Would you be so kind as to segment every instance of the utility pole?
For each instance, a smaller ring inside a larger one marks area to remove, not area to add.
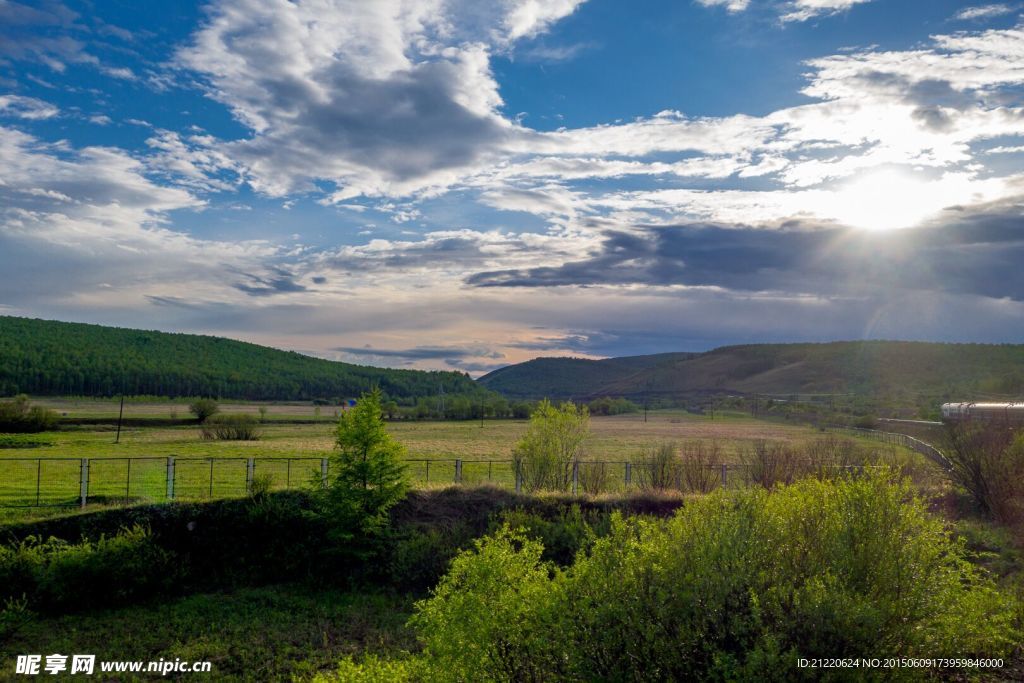
[[[120,406],[116,437],[115,440],[115,444],[119,444],[119,438],[120,434],[123,415],[124,401],[124,396],[123,392],[120,401]]]

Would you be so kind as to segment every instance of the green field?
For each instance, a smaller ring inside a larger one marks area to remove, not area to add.
[[[82,459],[89,459],[89,498],[100,505],[167,500],[168,458],[174,458],[173,498],[191,500],[245,495],[248,459],[255,458],[254,473],[272,489],[303,487],[320,480],[321,460],[333,454],[334,418],[322,417],[319,422],[291,423],[289,417],[313,418],[312,405],[268,405],[268,419],[258,441],[212,441],[202,439],[196,426],[122,428],[118,444],[112,426],[67,426],[64,430],[24,436],[29,446],[0,448],[0,505],[21,507],[74,506],[79,502]],[[700,440],[719,444],[721,464],[736,465],[740,451],[759,439],[798,445],[823,436],[816,428],[757,420],[741,414],[720,414],[714,419],[678,411],[652,411],[645,420],[641,414],[592,418],[584,460],[609,462],[604,466],[582,465],[581,478],[599,471],[606,481],[602,488],[612,492],[625,487],[626,464],[643,449],[661,443]],[[388,429],[407,449],[409,475],[416,486],[450,485],[456,479],[456,459],[461,460],[461,482],[467,484],[493,483],[512,487],[515,477],[510,463],[513,447],[527,426],[525,421],[489,420],[481,421],[392,422]],[[105,415],[118,404],[107,401],[66,401],[50,403],[57,409],[78,415]],[[898,448],[858,439],[864,446],[905,462],[921,462],[919,457]],[[133,404],[132,414],[167,415],[178,403]],[[226,406],[224,412],[258,411],[258,404]],[[0,507],[0,517],[15,514],[12,507]]]

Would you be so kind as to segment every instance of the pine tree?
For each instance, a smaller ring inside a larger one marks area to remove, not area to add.
[[[326,494],[328,511],[339,533],[347,538],[372,537],[384,529],[388,522],[388,510],[403,498],[408,488],[404,466],[401,462],[406,449],[388,434],[382,415],[380,389],[375,389],[361,397],[356,406],[340,415],[337,431],[337,451],[332,460],[332,477]]]

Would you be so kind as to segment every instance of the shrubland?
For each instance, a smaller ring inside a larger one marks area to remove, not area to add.
[[[412,621],[424,650],[404,659],[342,663],[343,680],[393,679],[455,681],[602,680],[817,680],[822,672],[798,669],[797,658],[903,656],[1007,656],[1019,643],[1021,623],[1012,598],[998,590],[989,576],[968,561],[963,542],[954,539],[904,482],[882,473],[827,481],[808,479],[769,492],[763,489],[718,492],[689,501],[669,521],[613,516],[610,531],[581,550],[567,568],[544,559],[544,542],[509,524],[458,556],[429,598],[419,603]],[[892,676],[893,672],[860,670],[859,680]],[[910,679],[927,677],[928,672],[905,670],[894,675]],[[849,679],[849,672],[836,671],[830,678]]]

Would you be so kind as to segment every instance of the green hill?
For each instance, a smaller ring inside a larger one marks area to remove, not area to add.
[[[688,359],[699,354],[687,353],[666,353],[653,355],[624,357],[595,360],[576,358],[538,358],[522,363],[498,369],[482,377],[477,381],[488,388],[511,398],[540,398],[565,399],[604,396],[607,387],[626,381],[639,372],[654,367]]]
[[[748,345],[724,347],[700,354],[664,354],[592,361],[577,359],[544,358],[501,369],[480,378],[479,382],[492,389],[518,397],[585,398],[603,396],[684,398],[715,393],[762,394],[781,396],[800,394],[848,394],[910,400],[923,395],[941,398],[1021,398],[1024,393],[1024,345],[957,344],[887,341]]]
[[[219,337],[116,328],[94,325],[0,316],[0,396],[12,394],[110,396],[124,392],[129,395],[184,396],[202,395],[245,400],[306,400],[316,398],[354,397],[376,384],[392,398],[406,399],[437,394],[442,385],[446,394],[473,394],[485,391],[465,373],[383,369],[336,362]]]

